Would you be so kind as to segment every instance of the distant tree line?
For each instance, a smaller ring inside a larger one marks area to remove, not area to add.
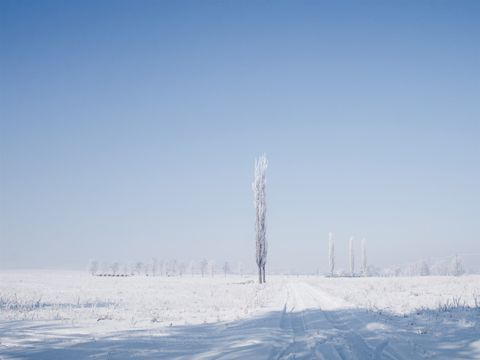
[[[460,276],[466,273],[466,271],[462,257],[458,255],[448,257],[439,259],[428,260],[424,259],[411,263],[392,266],[385,269],[381,269],[377,271],[378,275],[383,276],[456,276]]]
[[[364,237],[361,242],[361,254],[360,271],[356,273],[355,267],[354,237],[350,236],[348,244],[348,251],[349,267],[348,271],[342,270],[336,270],[335,251],[335,245],[333,233],[328,233],[328,258],[329,270],[327,276],[347,276],[351,277],[360,276],[427,276],[432,275],[443,276],[447,275],[458,276],[465,274],[466,272],[462,258],[457,255],[431,261],[421,260],[416,262],[389,267],[384,269],[380,269],[367,264],[367,258],[366,241]]]
[[[185,262],[174,259],[166,261],[155,258],[149,261],[138,261],[129,263],[113,262],[101,262],[97,260],[90,260],[88,267],[88,273],[94,276],[109,276],[114,277],[137,276],[149,276],[180,277],[187,275],[194,276],[209,277],[213,277],[218,274],[226,276],[233,273],[229,261],[224,261],[219,267],[214,260],[203,259],[199,261],[193,261]],[[235,273],[243,276],[244,272],[242,263],[238,263]]]
[[[361,268],[359,273],[355,273],[355,259],[354,242],[354,238],[352,235],[349,239],[348,246],[349,272],[335,270],[336,263],[335,258],[335,246],[334,237],[332,231],[328,235],[328,257],[329,271],[327,275],[332,277],[335,276],[369,276],[367,261],[366,241],[364,237],[361,242],[361,260],[360,264]]]

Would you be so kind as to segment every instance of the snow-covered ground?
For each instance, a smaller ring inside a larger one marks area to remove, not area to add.
[[[338,278],[269,276],[265,285],[257,285],[254,278],[233,276],[168,278],[162,277],[93,277],[80,272],[40,271],[2,271],[0,275],[0,359],[136,359],[291,359],[296,358],[315,359],[480,359],[480,276],[393,278]]]

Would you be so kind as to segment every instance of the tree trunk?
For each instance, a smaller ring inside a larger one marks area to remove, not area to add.
[[[265,266],[264,264],[262,268],[263,278],[263,283],[265,283],[266,282],[265,277]]]
[[[262,281],[262,270],[261,266],[258,267],[259,273],[259,282],[261,285]]]

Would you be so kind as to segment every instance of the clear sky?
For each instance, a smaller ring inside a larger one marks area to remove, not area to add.
[[[463,252],[480,252],[480,1],[44,1],[0,0],[0,268],[48,267],[83,268],[90,259],[128,261],[151,258],[197,260],[205,257],[254,265],[254,211],[251,187],[255,157],[265,151],[269,159],[267,191],[269,256],[267,268],[303,271],[327,270],[327,232],[335,232],[339,267],[346,267],[348,236],[355,235],[358,254],[361,237],[367,237],[369,261],[378,266]]]

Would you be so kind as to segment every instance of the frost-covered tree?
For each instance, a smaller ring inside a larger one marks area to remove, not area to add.
[[[129,268],[127,263],[124,263],[122,269],[122,275],[127,276],[129,275]]]
[[[159,272],[159,262],[157,258],[155,257],[153,258],[152,259],[152,263],[151,270],[152,276],[157,276]]]
[[[161,260],[159,262],[159,272],[160,276],[164,276],[166,273],[166,268],[165,261]]]
[[[353,242],[354,238],[355,237],[351,236],[349,242],[349,256],[350,274],[352,276],[354,276],[354,247]]]
[[[430,268],[426,260],[422,260],[420,266],[420,274],[418,275],[425,276],[429,276],[430,274]]]
[[[255,229],[256,231],[256,260],[259,276],[259,283],[265,282],[265,268],[267,256],[266,225],[266,171],[268,163],[265,153],[255,161],[255,177],[252,185],[252,189],[254,193],[254,202],[256,213]]]
[[[214,277],[215,271],[215,262],[214,260],[210,260],[208,263],[208,267],[211,277]]]
[[[184,262],[180,262],[180,263],[178,267],[179,276],[182,277],[185,272],[187,267],[185,263]]]
[[[102,262],[100,268],[101,266],[101,273],[104,277],[105,276],[109,275],[109,271],[110,267],[108,263],[106,262]]]
[[[89,273],[93,276],[96,275],[99,269],[99,262],[97,260],[93,260],[91,261],[90,261],[88,269]]]
[[[331,232],[329,232],[329,241],[328,245],[329,257],[329,270],[330,276],[333,276],[335,267],[335,249],[333,237],[333,233]]]
[[[193,260],[189,262],[188,270],[192,277],[194,277],[195,267],[195,263]]]
[[[176,259],[174,259],[170,261],[169,270],[169,275],[172,276],[176,276],[178,273],[178,263]]]
[[[147,262],[148,263],[145,263],[143,268],[144,272],[144,275],[147,276],[151,275],[151,264]]]
[[[144,266],[143,262],[139,261],[137,261],[134,266],[134,273],[137,275],[141,275],[142,272],[144,268]]]
[[[362,272],[363,276],[367,276],[368,275],[367,272],[368,270],[367,265],[367,261],[366,244],[366,240],[364,237],[361,242],[362,260]]]
[[[225,262],[222,268],[222,269],[224,272],[225,277],[226,277],[228,272],[230,272],[230,266],[228,262]]]
[[[446,259],[439,259],[441,260],[437,260],[432,264],[431,269],[431,274],[435,275],[446,276],[444,275],[449,275],[450,271],[450,262],[445,260]]]
[[[204,277],[207,270],[208,262],[205,258],[200,262],[200,268],[202,277]]]
[[[114,262],[110,267],[111,271],[113,275],[117,275],[119,271],[120,267],[120,264],[118,262]]]
[[[456,254],[452,260],[451,265],[451,274],[455,276],[459,276],[464,274],[466,272],[465,271],[462,259]]]
[[[244,271],[243,263],[241,262],[239,262],[238,265],[238,270],[240,277],[243,277]]]

